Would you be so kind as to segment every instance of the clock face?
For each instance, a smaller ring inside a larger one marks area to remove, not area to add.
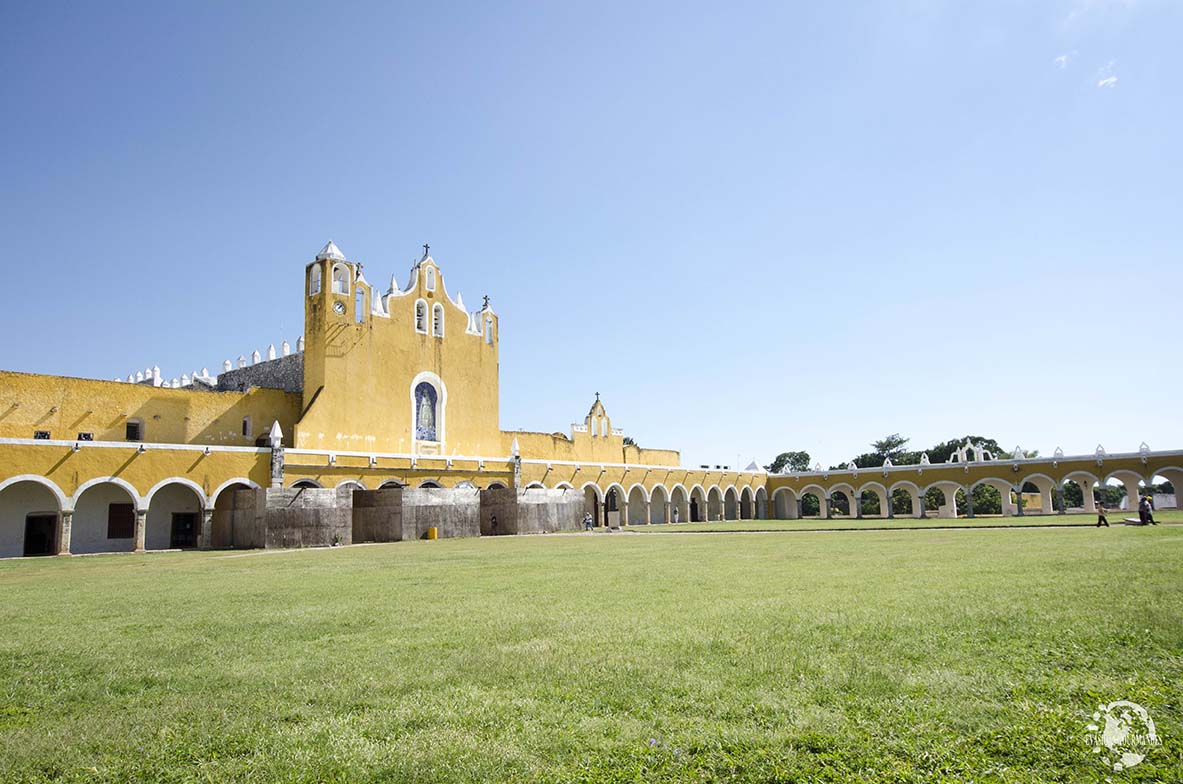
[[[333,307],[334,311],[338,314],[344,314],[346,309],[343,302],[337,301]]]

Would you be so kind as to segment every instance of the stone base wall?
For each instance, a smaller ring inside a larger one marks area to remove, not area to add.
[[[481,499],[479,491],[474,488],[425,488],[417,489],[403,488],[402,493],[402,531],[404,540],[423,538],[429,527],[437,527],[439,538],[447,538],[480,535]]]
[[[388,542],[401,541],[403,537],[403,488],[368,491],[354,491],[352,499],[353,542]]]
[[[493,535],[492,518],[497,517],[497,535],[543,533],[570,530],[579,530],[584,512],[584,499],[581,491],[560,489],[553,490],[536,488],[520,491],[509,488],[494,488],[480,491],[481,513],[480,526],[482,535]]]

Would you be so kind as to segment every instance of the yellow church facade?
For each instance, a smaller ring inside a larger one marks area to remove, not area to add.
[[[219,545],[219,519],[234,490],[273,488],[378,490],[393,487],[469,491],[503,488],[524,494],[543,489],[573,497],[598,526],[751,518],[766,515],[766,474],[757,470],[683,468],[677,451],[637,448],[615,427],[598,395],[582,421],[563,432],[503,431],[499,423],[499,317],[487,300],[473,311],[448,291],[442,271],[426,250],[404,286],[377,287],[330,241],[304,269],[305,335],[296,348],[226,363],[216,377],[204,371],[167,382],[153,369],[117,382],[0,371],[0,556],[128,551]]]

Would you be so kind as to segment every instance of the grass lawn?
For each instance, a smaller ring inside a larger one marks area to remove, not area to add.
[[[1096,514],[1028,515],[1022,517],[978,516],[974,518],[940,519],[932,512],[930,517],[919,519],[908,517],[885,518],[871,517],[860,519],[841,516],[828,519],[814,517],[791,520],[752,520],[627,526],[627,530],[649,532],[693,531],[781,531],[839,529],[848,530],[963,527],[1067,526],[1096,525]],[[1162,523],[1183,523],[1183,510],[1167,510],[1154,512],[1155,521]],[[1137,517],[1137,512],[1110,512],[1106,516],[1112,526],[1120,526],[1124,517]]]
[[[271,553],[174,553],[0,561],[0,781],[243,781],[354,782],[377,781],[861,781],[1183,781],[1183,527],[1117,528],[1112,529],[901,531],[785,536],[543,536],[456,540]],[[1108,773],[1084,741],[1085,725],[1100,702],[1130,699],[1148,708],[1165,742],[1135,769]]]

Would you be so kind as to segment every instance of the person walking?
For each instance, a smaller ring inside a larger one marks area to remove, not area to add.
[[[590,512],[585,512],[583,520],[585,531],[591,531],[593,524],[593,518]]]
[[[1157,524],[1153,516],[1153,502],[1151,496],[1146,496],[1144,501],[1146,506],[1146,523],[1149,525],[1157,525]]]
[[[1097,513],[1098,515],[1096,527],[1111,527],[1105,515],[1105,505],[1103,500],[1099,500],[1097,503]]]
[[[1138,507],[1139,520],[1141,525],[1149,525],[1150,514],[1149,509],[1149,504],[1145,497],[1140,499]]]

